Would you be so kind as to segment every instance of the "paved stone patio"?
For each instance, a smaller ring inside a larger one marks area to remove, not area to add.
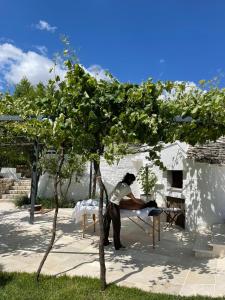
[[[225,258],[218,258],[210,259],[194,257],[192,251],[194,237],[190,234],[177,228],[162,231],[161,240],[153,250],[152,245],[152,239],[129,220],[122,220],[122,242],[127,246],[126,250],[115,251],[111,245],[105,248],[106,252],[107,282],[112,282],[124,286],[140,288],[147,291],[157,292],[180,295],[194,295],[199,294],[213,296],[225,296]],[[11,204],[0,203],[0,269],[4,271],[16,271],[35,272],[38,266],[49,241],[51,230],[52,212],[35,216],[35,224],[30,226],[28,210],[15,209]],[[72,209],[60,209],[57,236],[55,245],[44,266],[43,273],[59,276],[63,274],[72,275],[81,275],[99,277],[98,246],[98,227],[96,233],[89,229],[84,240],[81,234],[80,227],[71,220]]]

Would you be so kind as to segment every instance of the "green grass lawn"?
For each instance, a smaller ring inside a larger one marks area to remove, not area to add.
[[[109,285],[107,289],[103,292],[100,291],[100,284],[99,280],[85,277],[74,277],[62,276],[60,277],[42,276],[39,283],[36,282],[34,274],[20,273],[10,273],[0,272],[0,299],[3,300],[72,300],[88,300],[92,299],[117,300],[126,300],[124,299],[137,300],[154,299],[158,300],[179,299],[212,299],[207,297],[185,297],[162,294],[157,294],[149,293],[133,288],[129,288],[119,287],[115,285]],[[213,298],[216,299],[223,299],[221,298]]]

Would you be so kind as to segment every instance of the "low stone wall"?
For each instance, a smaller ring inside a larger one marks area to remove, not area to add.
[[[9,190],[9,188],[13,185],[14,181],[14,179],[5,178],[1,178],[3,179],[0,179],[0,197],[1,199],[1,195],[6,193],[7,190]]]

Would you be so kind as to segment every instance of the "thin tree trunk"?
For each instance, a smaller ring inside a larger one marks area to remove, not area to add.
[[[63,201],[64,200],[64,196],[62,190],[62,186],[63,184],[61,179],[59,182],[59,193],[60,191],[59,196],[59,203]]]
[[[148,180],[148,176],[149,170],[148,166],[145,166],[145,171],[146,179],[145,177],[146,183],[146,197],[147,203],[149,199],[149,195]]]
[[[89,188],[89,198],[93,197],[92,196],[92,172],[93,174],[92,169],[93,165],[91,160],[90,162],[90,173]]]
[[[94,161],[94,167],[95,173],[97,176],[98,181],[100,189],[99,211],[99,217],[100,236],[99,243],[99,253],[100,271],[100,275],[101,289],[102,291],[106,289],[106,270],[105,263],[104,244],[104,237],[103,218],[103,194],[104,190],[103,183],[101,177],[100,167],[100,163],[96,161]]]
[[[92,193],[92,198],[94,199],[96,196],[96,173],[94,172],[93,180]]]
[[[66,200],[68,192],[69,189],[72,181],[73,174],[73,172],[70,176],[68,185],[67,186],[64,196],[64,200]]]
[[[62,202],[66,201],[68,192],[69,189],[72,181],[73,173],[71,173],[69,179],[69,181],[67,185],[65,193],[63,193],[62,188],[63,184],[60,180],[60,185],[59,187],[60,191],[60,195]]]
[[[60,174],[64,159],[64,149],[62,148],[61,150],[59,162],[56,174],[54,180],[54,197],[56,208],[55,206],[55,211],[53,221],[52,232],[52,236],[48,247],[41,262],[37,271],[36,278],[38,282],[39,278],[43,266],[54,244],[56,233],[57,222],[58,208],[58,186]]]
[[[34,222],[34,209],[36,200],[37,192],[38,178],[37,163],[38,165],[39,149],[38,141],[39,140],[35,139],[34,144],[34,153],[32,165],[32,171],[31,188],[30,199],[31,203],[30,214],[30,221],[29,219],[30,224],[33,224]]]

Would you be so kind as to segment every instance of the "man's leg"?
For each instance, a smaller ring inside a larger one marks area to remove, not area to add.
[[[120,207],[118,205],[114,204],[112,204],[112,209],[110,211],[112,221],[113,225],[113,232],[114,246],[116,250],[120,249],[122,245],[121,246],[120,237],[121,224],[120,213]]]
[[[103,219],[104,236],[104,246],[106,246],[110,244],[109,240],[108,240],[110,228],[111,219],[110,212],[111,206],[110,208],[111,204],[110,202],[109,204],[106,211],[104,216]]]

